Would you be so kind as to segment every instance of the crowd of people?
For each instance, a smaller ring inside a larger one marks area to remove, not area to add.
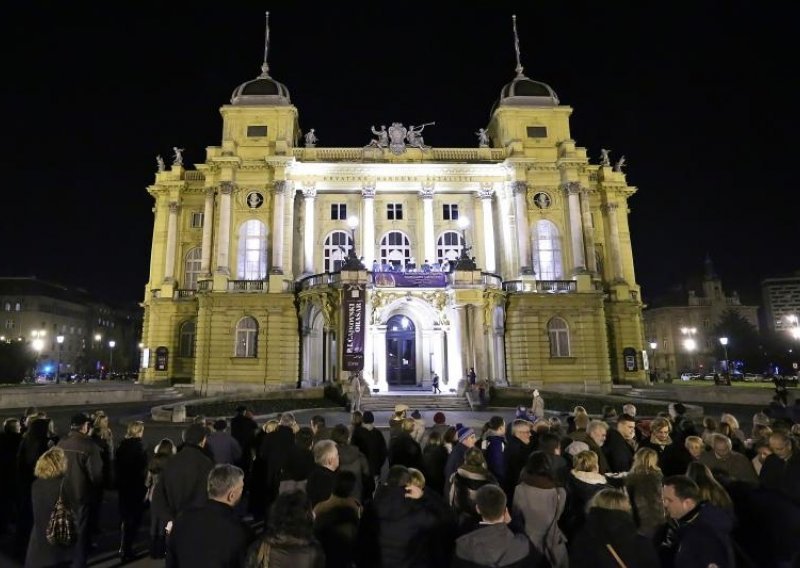
[[[353,411],[349,424],[327,425],[322,415],[301,426],[290,412],[259,425],[244,406],[230,419],[197,419],[184,430],[180,442],[164,438],[151,450],[142,444],[145,423],[128,423],[125,438],[116,444],[105,413],[74,415],[68,435],[59,438],[47,414],[30,408],[23,417],[6,419],[0,441],[0,531],[14,530],[18,552],[28,567],[86,566],[96,534],[105,489],[118,491],[121,560],[133,560],[142,521],[149,520],[149,555],[173,567],[323,568],[484,567],[669,567],[798,566],[800,556],[800,424],[757,412],[746,434],[731,413],[694,422],[678,402],[653,419],[640,419],[633,404],[606,408],[598,419],[579,406],[564,420],[548,416],[538,407],[509,423],[493,415],[479,432],[464,424],[449,424],[443,411],[435,414],[431,425],[405,405],[397,405],[385,432],[377,427],[372,412]],[[52,521],[59,500],[72,512],[74,540],[54,543]]]

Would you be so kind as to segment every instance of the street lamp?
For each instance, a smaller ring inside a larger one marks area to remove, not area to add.
[[[655,341],[651,341],[649,344],[651,351],[652,365],[653,369],[652,372],[655,380],[652,382],[657,382],[658,379],[656,362],[655,355],[655,351],[657,347],[657,343]]]
[[[341,267],[342,270],[364,270],[365,268],[359,257],[356,255],[356,247],[355,232],[359,222],[358,216],[350,216],[347,220],[347,224],[351,232],[352,245],[347,252],[347,254]]]
[[[462,242],[461,253],[456,262],[455,269],[460,270],[477,270],[477,266],[473,259],[468,254],[471,247],[467,246],[466,231],[470,224],[468,217],[459,217],[457,224],[461,232]]]
[[[720,337],[719,340],[720,344],[724,347],[725,368],[726,376],[729,380],[730,376],[728,354],[727,346],[728,344],[728,337]]]
[[[36,376],[38,372],[38,368],[39,358],[41,353],[44,348],[44,339],[43,339],[46,335],[46,330],[34,330],[30,333],[33,338],[31,345],[36,353],[34,372],[34,381],[36,380]]]
[[[695,365],[693,353],[697,346],[697,344],[693,336],[696,334],[697,330],[695,327],[682,327],[681,332],[686,338],[683,342],[684,348],[689,352],[690,356],[690,360],[691,372],[695,372]]]
[[[800,321],[797,315],[790,315],[786,318],[791,325],[790,333],[794,339],[800,339]]]
[[[108,343],[110,353],[109,368],[109,373],[110,373],[113,367],[113,350],[116,344],[115,340],[110,340]]]
[[[63,344],[65,339],[64,335],[56,335],[56,342],[58,343],[59,347],[58,362],[56,370],[56,384],[60,384],[60,371],[63,349]]]

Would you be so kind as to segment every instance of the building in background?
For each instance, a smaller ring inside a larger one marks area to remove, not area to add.
[[[798,328],[798,317],[800,317],[800,270],[792,276],[768,278],[762,280],[761,286],[764,309],[765,324],[768,330],[776,332],[787,331],[797,334],[794,330]]]
[[[681,372],[700,373],[720,372],[719,363],[723,349],[714,331],[722,316],[729,311],[735,312],[758,329],[758,306],[742,304],[736,291],[726,296],[721,279],[716,275],[711,259],[706,258],[704,274],[699,289],[682,290],[653,302],[652,306],[644,309],[645,334],[650,345],[650,368],[657,373],[659,378],[676,378]],[[686,346],[695,345],[692,350]],[[693,343],[684,343],[688,340]]]
[[[613,381],[643,383],[643,323],[628,226],[628,200],[637,190],[626,183],[623,157],[614,166],[604,149],[599,164],[591,164],[587,152],[570,137],[571,111],[548,85],[528,78],[518,63],[516,77],[501,87],[487,127],[478,131],[474,148],[435,148],[435,129],[389,121],[379,128],[365,128],[364,147],[318,147],[314,129],[300,130],[299,113],[286,86],[272,78],[265,58],[260,75],[238,86],[222,109],[222,144],[207,148],[205,161],[187,169],[180,148],[174,148],[171,167],[161,162],[153,184],[147,188],[155,203],[150,277],[144,292],[143,373],[146,382],[187,381],[203,393],[301,386],[342,379],[360,371],[372,390],[421,388],[435,371],[451,389],[473,368],[479,380],[597,391],[608,390]]]
[[[104,375],[111,371],[128,373],[137,371],[139,358],[138,339],[141,332],[141,309],[135,306],[127,309],[113,306],[93,297],[85,290],[40,280],[34,277],[0,277],[0,342],[21,342],[27,344],[36,357],[36,375],[55,377],[59,371],[62,376],[75,374]]]

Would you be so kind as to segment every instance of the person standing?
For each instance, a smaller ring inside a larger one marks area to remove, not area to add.
[[[533,416],[533,421],[544,418],[545,416],[545,402],[543,398],[542,398],[538,389],[534,389],[532,393],[532,400],[530,410],[530,412]]]
[[[6,531],[8,522],[17,517],[16,512],[15,500],[17,485],[15,468],[16,460],[22,438],[19,419],[15,418],[7,418],[3,424],[3,430],[0,434],[0,536]]]
[[[126,436],[120,443],[116,453],[115,468],[115,477],[117,481],[121,527],[121,544],[119,552],[120,558],[125,561],[134,559],[133,546],[140,527],[145,507],[145,500],[147,492],[146,483],[148,459],[142,440],[144,429],[144,423],[140,421],[135,421],[128,424]]]
[[[73,416],[71,420],[71,432],[58,445],[66,454],[67,468],[64,480],[64,495],[73,512],[77,536],[72,567],[77,568],[86,567],[92,537],[90,523],[90,519],[98,506],[103,487],[103,463],[99,446],[89,436],[91,420],[86,414],[80,413]]]
[[[437,373],[433,371],[432,376],[432,393],[435,394],[441,394],[440,385],[439,387],[440,379]]]
[[[364,411],[361,424],[356,424],[356,420],[354,420],[354,428],[351,438],[351,443],[361,451],[367,459],[370,474],[376,484],[381,472],[382,468],[387,458],[388,452],[386,440],[381,432],[374,428],[374,414],[370,411]],[[359,413],[354,413],[354,419],[357,417]]]
[[[214,422],[213,431],[207,438],[207,447],[211,450],[215,464],[230,464],[234,465],[239,464],[242,456],[242,449],[237,440],[230,434],[226,431],[227,427],[227,419],[221,418]]]
[[[476,384],[476,374],[474,368],[470,367],[467,372],[468,384],[473,388]]]

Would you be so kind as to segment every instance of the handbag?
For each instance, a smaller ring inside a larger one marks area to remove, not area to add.
[[[74,544],[77,536],[73,512],[66,505],[63,498],[63,484],[64,480],[62,479],[59,491],[59,495],[50,516],[46,531],[46,539],[51,545],[68,547]]]

